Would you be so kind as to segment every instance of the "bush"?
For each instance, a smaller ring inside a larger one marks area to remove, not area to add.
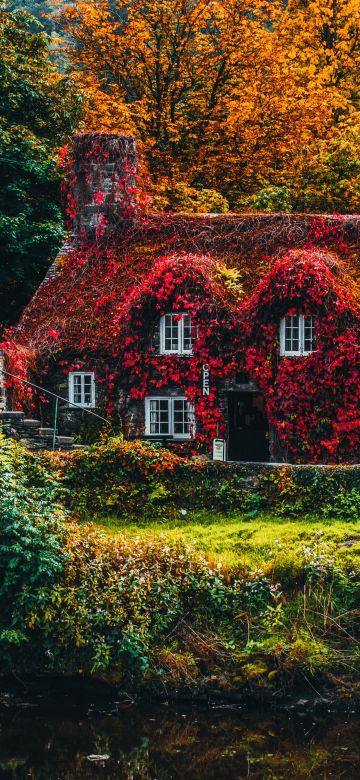
[[[102,445],[95,445],[88,450],[67,455],[46,456],[60,471],[62,481],[68,489],[70,507],[86,517],[92,517],[96,513],[120,517],[129,516],[147,518],[178,516],[179,509],[193,510],[205,507],[227,512],[237,508],[252,517],[261,511],[270,510],[282,516],[296,516],[318,512],[322,515],[352,521],[360,516],[360,466],[272,466],[215,463],[181,457],[163,447],[140,441],[130,442],[118,437]]]
[[[52,603],[44,609],[37,607],[30,619],[30,624],[45,632],[47,646],[51,649],[49,668],[61,668],[75,672],[81,668],[89,672],[111,671],[120,678],[143,674],[150,666],[153,646],[161,644],[177,624],[187,616],[190,623],[213,622],[221,609],[224,615],[230,610],[231,588],[227,587],[224,575],[190,548],[181,544],[170,547],[160,541],[148,540],[128,540],[125,535],[120,535],[114,540],[90,528],[72,525],[67,541],[68,561],[61,580],[53,588]]]
[[[209,189],[197,189],[183,182],[179,182],[173,186],[169,194],[169,200],[171,207],[178,211],[183,211],[193,213],[227,213],[229,210],[229,205],[226,199],[222,194],[215,190]]]
[[[47,462],[56,467],[65,486],[69,489],[68,494],[71,508],[92,518],[94,512],[140,514],[148,511],[156,513],[158,507],[171,501],[169,489],[174,472],[184,460],[166,449],[139,441],[129,442],[119,436],[102,445],[94,445],[87,451],[76,451],[69,456],[58,454],[44,456]]]
[[[268,184],[255,194],[243,199],[238,203],[239,207],[245,208],[243,207],[254,209],[263,212],[275,212],[279,211],[284,212],[291,212],[293,209],[292,202],[292,195],[290,187],[286,186],[279,186]]]
[[[4,439],[0,433],[0,534],[1,544],[0,567],[0,644],[4,660],[11,658],[11,646],[18,646],[28,640],[27,619],[33,609],[44,609],[48,603],[52,586],[60,576],[66,557],[63,548],[65,533],[65,511],[58,501],[63,493],[56,478],[37,459],[19,448],[14,442]]]

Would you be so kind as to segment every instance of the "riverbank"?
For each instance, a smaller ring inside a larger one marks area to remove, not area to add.
[[[245,689],[237,684],[223,688],[219,687],[215,679],[204,680],[196,686],[157,684],[153,682],[143,684],[137,691],[125,689],[95,676],[75,675],[55,675],[47,673],[42,675],[0,676],[0,714],[30,711],[45,713],[55,712],[68,714],[75,710],[91,716],[106,713],[115,713],[117,709],[134,707],[173,706],[198,707],[205,710],[230,709],[241,712],[263,711],[270,713],[308,715],[325,715],[330,713],[338,715],[360,715],[360,694],[344,680],[343,688],[339,679],[337,688],[328,684],[318,691],[309,680],[299,679],[293,686],[291,692],[283,690],[276,691],[253,685]]]
[[[326,687],[321,691],[316,691],[311,683],[304,680],[290,692],[280,691],[276,694],[272,691],[253,687],[246,690],[237,686],[224,692],[221,688],[217,688],[214,680],[203,681],[202,686],[181,686],[145,685],[138,691],[130,691],[99,678],[82,675],[61,675],[45,674],[36,676],[25,674],[21,677],[9,676],[0,676],[0,715],[34,710],[43,713],[55,712],[69,714],[75,711],[85,713],[91,716],[114,712],[117,708],[170,706],[198,707],[205,710],[230,709],[235,711],[251,713],[255,710],[271,713],[319,714],[360,715],[360,698],[349,689],[342,695],[334,688]]]

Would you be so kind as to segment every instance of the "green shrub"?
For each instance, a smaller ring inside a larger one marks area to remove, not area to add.
[[[36,607],[30,618],[31,626],[44,633],[45,643],[51,652],[47,667],[75,672],[80,668],[88,672],[113,672],[120,679],[139,676],[149,668],[153,647],[162,643],[185,618],[193,625],[215,621],[220,611],[224,614],[229,611],[232,591],[221,572],[187,546],[180,544],[170,547],[162,542],[153,540],[128,540],[125,535],[120,535],[114,540],[89,528],[72,525],[67,542],[69,558],[60,581],[54,585],[51,604],[44,609]]]
[[[215,190],[206,188],[198,189],[191,186],[184,182],[179,182],[174,184],[171,190],[168,194],[170,206],[178,211],[186,211],[192,213],[227,213],[229,210],[229,204],[225,197],[219,192]]]
[[[176,510],[182,508],[188,511],[205,507],[226,512],[237,509],[252,517],[262,510],[270,510],[281,516],[294,516],[312,514],[317,511],[322,515],[347,520],[356,520],[360,515],[360,466],[272,466],[237,464],[223,464],[185,459],[162,447],[139,441],[130,442],[118,437],[100,445],[94,445],[87,451],[64,456],[51,456],[51,461],[60,471],[63,484],[69,489],[69,506],[88,518],[95,513],[123,517],[128,516],[148,518],[176,515]]]
[[[279,186],[268,184],[263,187],[255,194],[243,199],[239,204],[240,207],[245,207],[265,212],[277,212],[275,211],[290,212],[293,210],[292,199],[292,195],[290,187],[285,185]]]
[[[10,440],[6,440],[0,435],[0,642],[3,658],[11,656],[11,645],[18,646],[28,639],[27,618],[33,608],[44,608],[48,601],[52,585],[60,576],[65,559],[63,548],[65,511],[57,501],[62,492],[56,479],[44,467],[39,460],[29,455]]]

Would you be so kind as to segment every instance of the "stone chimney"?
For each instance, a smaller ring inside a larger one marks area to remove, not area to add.
[[[136,214],[136,176],[138,161],[135,137],[125,135],[101,133],[86,133],[76,135],[73,140],[74,206],[75,213],[74,222],[74,232],[77,237],[85,239],[98,238],[118,230],[122,230],[130,225]]]

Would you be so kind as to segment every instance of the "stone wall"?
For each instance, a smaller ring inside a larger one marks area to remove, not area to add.
[[[33,451],[52,450],[55,443],[54,449],[69,452],[75,449],[82,449],[81,445],[75,444],[74,437],[61,435],[56,432],[54,443],[54,428],[48,427],[42,427],[41,422],[36,419],[26,418],[24,412],[20,411],[2,411],[0,414],[0,429],[4,434],[13,438],[21,444]]]

